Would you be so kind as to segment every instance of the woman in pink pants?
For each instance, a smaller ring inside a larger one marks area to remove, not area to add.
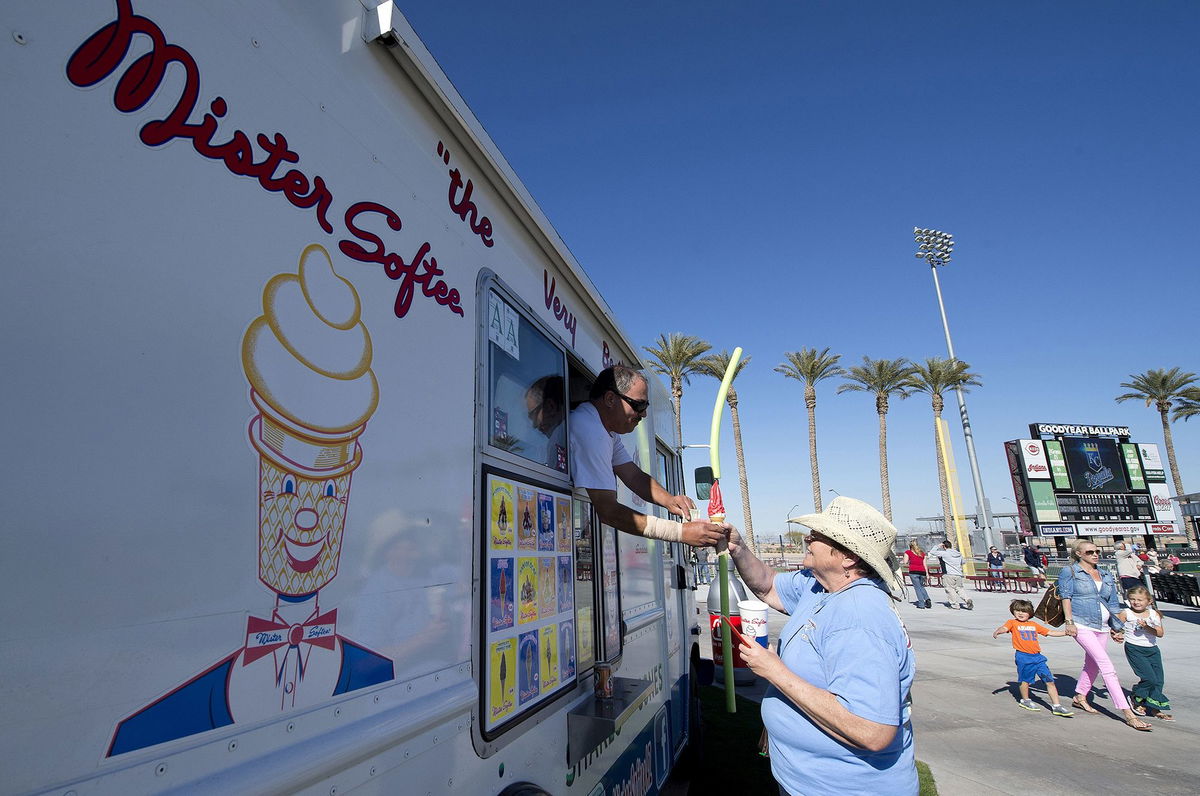
[[[1119,642],[1123,640],[1121,623],[1117,616],[1120,611],[1117,589],[1111,573],[1098,569],[1099,550],[1093,542],[1082,538],[1073,545],[1071,557],[1073,562],[1059,573],[1058,588],[1066,619],[1065,631],[1083,648],[1085,655],[1084,665],[1078,680],[1073,706],[1087,713],[1099,713],[1088,702],[1088,696],[1098,674],[1102,677],[1115,707],[1123,712],[1127,724],[1136,730],[1150,732],[1152,726],[1139,718],[1130,707],[1106,650],[1109,637]]]

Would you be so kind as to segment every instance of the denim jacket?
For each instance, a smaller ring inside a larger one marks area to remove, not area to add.
[[[1071,600],[1072,619],[1078,624],[1097,630],[1102,630],[1100,604],[1102,599],[1110,612],[1109,624],[1112,629],[1119,629],[1121,624],[1116,615],[1121,611],[1113,575],[1108,570],[1100,570],[1102,580],[1097,591],[1097,585],[1091,576],[1075,563],[1061,570],[1058,577],[1057,585],[1060,598]]]

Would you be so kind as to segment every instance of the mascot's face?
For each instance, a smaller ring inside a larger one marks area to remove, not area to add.
[[[259,577],[264,584],[282,595],[299,596],[315,592],[330,582],[337,572],[351,481],[351,473],[324,480],[314,480],[282,469],[266,459],[260,458],[259,544]]]

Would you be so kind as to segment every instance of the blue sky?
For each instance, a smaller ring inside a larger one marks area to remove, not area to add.
[[[802,385],[772,372],[787,350],[829,346],[851,365],[868,356],[922,358],[947,355],[929,267],[913,257],[912,226],[943,228],[957,238],[954,261],[940,272],[956,351],[984,381],[967,396],[985,488],[994,511],[1013,510],[1002,441],[1025,436],[1031,421],[1129,425],[1137,441],[1163,441],[1156,411],[1112,401],[1129,374],[1172,365],[1200,373],[1197,333],[1200,149],[1199,5],[1191,2],[913,3],[856,2],[452,3],[419,1],[399,6],[640,346],[671,330],[697,335],[724,349],[741,345],[753,361],[737,381],[755,526],[760,537],[779,533],[787,515],[812,509]],[[823,487],[880,504],[874,402],[867,394],[836,395],[834,379],[818,387],[818,432]],[[928,397],[893,401],[888,419],[892,498],[898,528],[940,512]],[[684,437],[705,442],[716,382],[698,377],[684,390]],[[1173,426],[1186,490],[1200,491],[1200,419]],[[975,501],[953,396],[947,395],[962,493],[971,508]],[[731,444],[723,443],[724,484],[731,519],[740,517]],[[687,469],[706,463],[702,453],[688,452]]]

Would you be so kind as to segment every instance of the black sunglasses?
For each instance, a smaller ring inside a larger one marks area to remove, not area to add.
[[[650,404],[649,400],[643,399],[633,399],[614,390],[612,391],[626,402],[635,413],[640,414],[646,412]]]

